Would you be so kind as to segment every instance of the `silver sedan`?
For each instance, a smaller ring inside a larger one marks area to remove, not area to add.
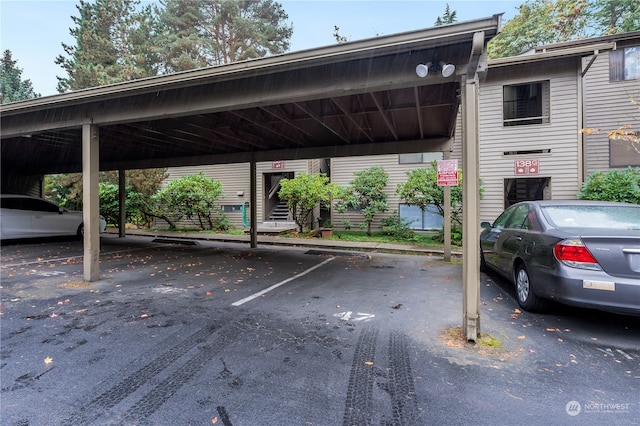
[[[550,300],[566,304],[628,314],[640,315],[640,205],[621,203],[573,200],[569,201],[547,200],[521,202],[508,207],[493,223],[483,222],[480,239],[481,251],[481,268],[494,270],[513,282],[515,286],[518,303],[524,310],[542,312]]]

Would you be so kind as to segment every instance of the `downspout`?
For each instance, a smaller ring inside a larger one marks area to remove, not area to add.
[[[587,65],[580,73],[578,81],[578,96],[579,118],[578,129],[584,129],[586,120],[585,113],[586,108],[585,104],[584,87],[584,79],[587,73],[598,57],[600,52],[596,49]],[[578,182],[580,189],[588,172],[587,167],[588,150],[587,149],[587,140],[588,136],[585,132],[581,132],[580,135],[581,136],[580,140],[581,146],[579,152],[580,155],[579,160],[579,171]],[[580,66],[582,61],[582,57],[580,57]]]

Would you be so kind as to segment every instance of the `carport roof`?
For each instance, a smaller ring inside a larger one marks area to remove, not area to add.
[[[100,170],[109,170],[257,161],[428,151],[445,149],[453,134],[460,98],[460,83],[464,75],[483,71],[484,64],[472,60],[475,53],[474,35],[480,35],[484,44],[499,32],[501,14],[489,18],[341,44],[253,60],[94,88],[3,105],[1,111],[1,172],[23,175],[82,171],[82,126],[92,124],[99,129]],[[433,72],[421,79],[415,73],[416,64],[439,61],[456,64],[456,74],[448,79]]]

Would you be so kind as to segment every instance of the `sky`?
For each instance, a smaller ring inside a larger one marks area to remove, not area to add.
[[[340,28],[340,34],[352,41],[432,27],[438,16],[443,16],[447,2],[451,11],[456,11],[458,22],[490,17],[495,14],[504,13],[503,24],[517,13],[517,7],[525,1],[479,1],[475,0],[453,1],[425,0],[402,0],[398,1],[382,0],[280,0],[279,2],[289,17],[289,22],[295,28],[290,42],[291,52],[336,44],[333,34],[335,24]],[[71,16],[78,16],[75,0],[0,0],[0,47],[2,51],[10,50],[18,68],[22,69],[22,79],[31,81],[35,91],[43,96],[56,95],[57,76],[65,76],[62,68],[54,62],[56,57],[64,53],[62,43],[74,45],[76,41],[68,32],[74,26]]]

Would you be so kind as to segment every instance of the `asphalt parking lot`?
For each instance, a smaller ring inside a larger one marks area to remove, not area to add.
[[[305,247],[260,246],[253,250],[242,244],[204,241],[178,243],[153,241],[152,237],[102,237],[100,282],[83,282],[81,241],[59,240],[2,245],[1,258],[1,421],[3,425],[141,425],[463,425],[535,424],[628,425],[640,424],[640,318],[558,306],[544,316],[518,311],[510,286],[495,276],[481,275],[481,330],[488,340],[475,346],[462,344],[454,337],[462,319],[462,271],[459,262],[446,263],[438,256],[352,252]]]

